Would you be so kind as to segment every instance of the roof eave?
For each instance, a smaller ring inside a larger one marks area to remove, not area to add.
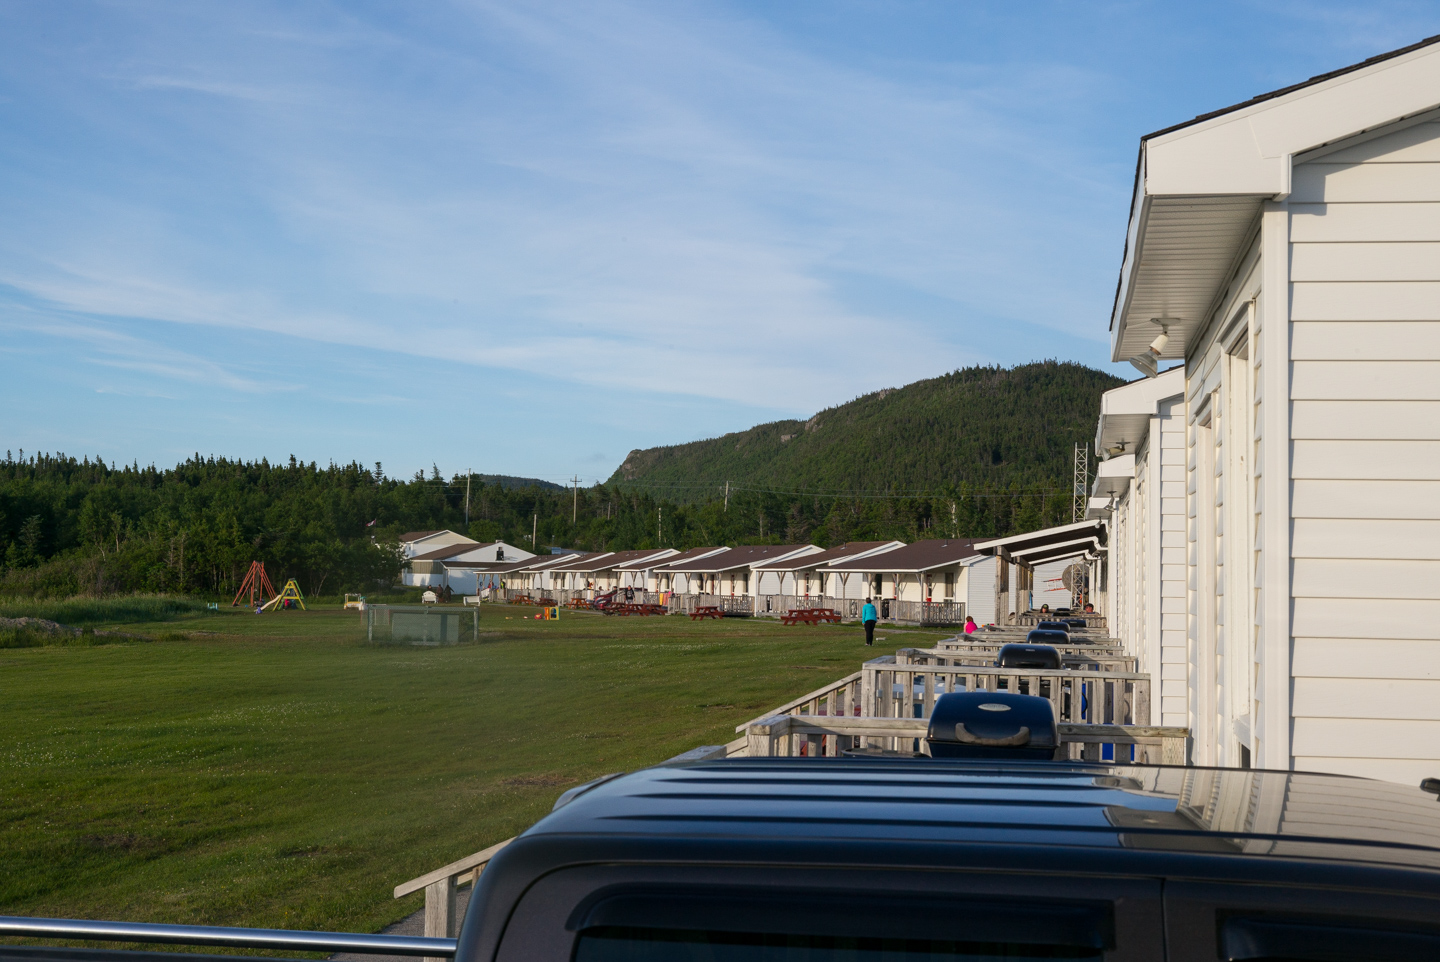
[[[1289,197],[1294,156],[1436,109],[1435,90],[1440,89],[1440,50],[1431,39],[1144,137],[1140,148],[1125,251],[1110,323],[1112,362],[1138,355],[1160,330],[1146,326],[1127,341],[1133,323],[1153,315],[1176,318],[1162,360],[1183,359],[1229,277],[1221,266],[1234,267],[1251,233],[1243,215],[1248,204],[1258,211],[1262,199]],[[1229,203],[1233,216],[1229,235],[1217,246],[1213,231],[1208,239],[1198,238],[1202,232],[1185,232],[1178,244],[1170,237],[1160,266],[1147,267],[1145,253],[1150,224],[1161,201],[1171,204],[1167,232],[1173,233],[1175,204],[1194,205],[1197,217],[1216,216],[1205,209]],[[1136,313],[1135,290],[1167,287],[1166,273],[1179,269],[1193,287],[1198,259],[1186,257],[1189,238],[1206,246],[1208,292],[1199,292],[1173,312],[1163,305],[1171,293]]]

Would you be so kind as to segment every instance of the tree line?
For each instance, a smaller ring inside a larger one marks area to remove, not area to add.
[[[1069,490],[1058,482],[1032,487],[958,483],[922,495],[838,497],[759,489],[686,493],[685,498],[622,483],[570,490],[483,482],[478,475],[442,477],[437,468],[403,480],[386,476],[381,465],[253,462],[195,456],[172,468],[108,465],[101,459],[51,454],[14,457],[8,451],[0,469],[0,595],[43,597],[149,592],[225,597],[234,595],[252,560],[263,561],[273,581],[294,577],[308,595],[371,590],[397,582],[403,566],[397,543],[405,531],[451,528],[483,542],[498,540],[542,554],[554,546],[601,550],[734,544],[811,542],[828,547],[848,541],[998,536],[1069,521]]]

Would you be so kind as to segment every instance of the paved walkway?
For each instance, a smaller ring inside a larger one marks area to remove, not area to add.
[[[424,910],[421,909],[402,920],[382,930],[382,934],[424,936]],[[355,953],[339,953],[329,957],[340,962],[419,962],[419,957],[378,955]],[[457,891],[456,904],[456,917],[463,921],[468,905],[473,886],[467,886]]]

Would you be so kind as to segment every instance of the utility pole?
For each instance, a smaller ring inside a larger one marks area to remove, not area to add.
[[[576,523],[578,516],[578,474],[572,478],[573,493],[572,508],[572,526]]]
[[[470,499],[471,477],[473,473],[473,469],[467,469],[467,479],[465,501],[465,523],[468,529],[469,503]]]
[[[730,482],[727,480],[725,484],[724,505],[724,512],[728,514],[728,499],[730,486]]]
[[[538,549],[537,540],[538,516],[538,512],[532,516],[532,549]]]
[[[1072,523],[1077,523],[1085,518],[1088,506],[1088,441],[1083,447],[1077,443],[1074,449],[1074,470],[1072,516]]]
[[[663,507],[657,507],[657,541],[656,543],[657,547],[661,547],[661,520],[663,513]]]

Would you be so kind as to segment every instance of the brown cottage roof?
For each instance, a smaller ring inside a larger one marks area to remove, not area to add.
[[[635,551],[636,557],[616,565],[617,570],[644,570],[673,562],[684,556],[682,553],[660,554],[670,549],[659,548]]]
[[[609,560],[615,553],[611,552],[594,552],[581,555],[571,555],[569,562],[557,566],[552,570],[561,571],[593,571],[600,567],[606,566]]]
[[[757,570],[772,571],[787,571],[808,569],[824,566],[862,552],[878,548],[891,542],[885,541],[872,541],[870,542],[851,542],[818,553],[756,565]]]
[[[418,531],[407,532],[399,536],[399,541],[405,543],[418,541],[431,536],[442,533],[448,529],[436,529],[438,530]]]
[[[460,554],[490,546],[473,542],[468,543],[454,544],[417,555],[409,559],[413,561],[439,561],[448,559]]]
[[[973,545],[982,539],[931,539],[917,542],[889,551],[848,562],[840,562],[830,567],[833,571],[890,572],[902,573],[923,571],[938,567],[948,566],[968,558],[979,556]]]
[[[692,561],[672,561],[658,567],[660,571],[687,573],[709,573],[747,568],[768,559],[802,550],[808,545],[747,545],[729,548],[722,552]]]
[[[704,555],[725,550],[723,546],[710,546],[693,548],[661,560],[655,567],[660,568],[668,568],[679,563],[691,561]]]
[[[638,549],[613,552],[603,555],[595,555],[593,562],[579,565],[567,565],[558,570],[583,571],[598,571],[609,570],[630,564],[642,562],[660,553],[663,549]],[[663,562],[670,560],[669,557],[658,559]]]
[[[579,557],[584,557],[588,555],[578,555],[574,553],[569,553],[562,555],[538,555],[534,558],[495,568],[496,571],[538,570],[542,568],[558,570],[562,562],[572,562]]]

